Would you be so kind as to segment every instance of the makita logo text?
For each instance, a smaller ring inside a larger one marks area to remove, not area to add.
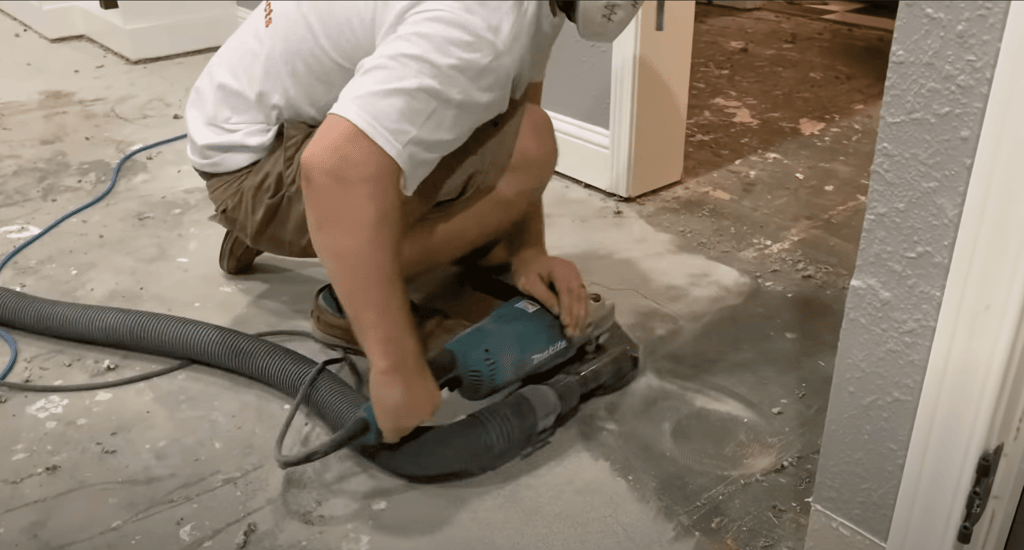
[[[567,347],[567,340],[563,340],[549,347],[549,349],[541,353],[532,355],[534,365],[547,358],[553,354]]]

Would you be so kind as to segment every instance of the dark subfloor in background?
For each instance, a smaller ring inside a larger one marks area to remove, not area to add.
[[[697,7],[683,182],[635,200],[634,208],[650,225],[675,233],[684,247],[753,275],[762,286],[744,302],[720,314],[693,337],[651,343],[651,370],[685,385],[741,394],[761,407],[775,407],[788,436],[766,446],[754,427],[711,418],[687,420],[683,413],[671,440],[702,448],[675,457],[675,469],[637,462],[663,460],[639,456],[665,456],[634,441],[620,440],[621,463],[640,471],[665,473],[653,486],[681,522],[708,540],[707,549],[802,548],[842,317],[847,287],[853,273],[863,221],[892,32],[838,23],[814,15],[802,16],[767,10],[744,11],[699,3]],[[795,457],[767,473],[744,475],[743,468],[781,456]],[[736,458],[737,464],[708,464],[709,456]],[[804,7],[773,1],[780,11]],[[655,403],[673,403],[672,399],[651,399]]]
[[[693,251],[760,276],[767,286],[792,284],[793,279],[807,279],[823,288],[841,289],[852,276],[864,215],[891,38],[890,32],[759,10],[748,11],[698,4],[694,43],[683,182],[637,199],[640,214],[656,227],[675,232]]]

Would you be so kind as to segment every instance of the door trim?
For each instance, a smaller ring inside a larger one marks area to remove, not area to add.
[[[957,549],[956,536],[980,455],[1004,441],[1006,446],[987,510],[976,528],[971,548],[1002,550],[1024,479],[1021,468],[1024,440],[1018,431],[1024,411],[1024,364],[1022,360],[1024,297],[1024,191],[1019,174],[1020,151],[1024,149],[1024,103],[1020,102],[1019,82],[1024,82],[1024,3],[1011,3],[942,303],[887,546],[888,550]]]

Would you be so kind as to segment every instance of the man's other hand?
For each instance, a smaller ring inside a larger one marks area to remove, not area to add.
[[[588,314],[589,301],[586,286],[577,268],[571,261],[548,255],[542,251],[523,251],[511,260],[511,266],[514,285],[521,291],[537,299],[550,311],[559,317],[568,337],[577,337],[583,332]]]

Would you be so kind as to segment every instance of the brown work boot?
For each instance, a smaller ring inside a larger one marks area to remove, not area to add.
[[[219,264],[222,270],[226,273],[232,275],[236,275],[249,272],[252,269],[255,259],[264,252],[252,247],[245,242],[235,233],[228,230],[223,239],[220,251]]]
[[[314,337],[323,344],[353,350],[362,351],[353,332],[350,322],[344,314],[339,301],[332,287],[328,284],[320,288],[316,294],[311,314]],[[418,332],[427,357],[432,357],[441,351],[446,343],[472,325],[466,321],[450,317],[442,311],[426,307],[410,302],[410,304]]]

